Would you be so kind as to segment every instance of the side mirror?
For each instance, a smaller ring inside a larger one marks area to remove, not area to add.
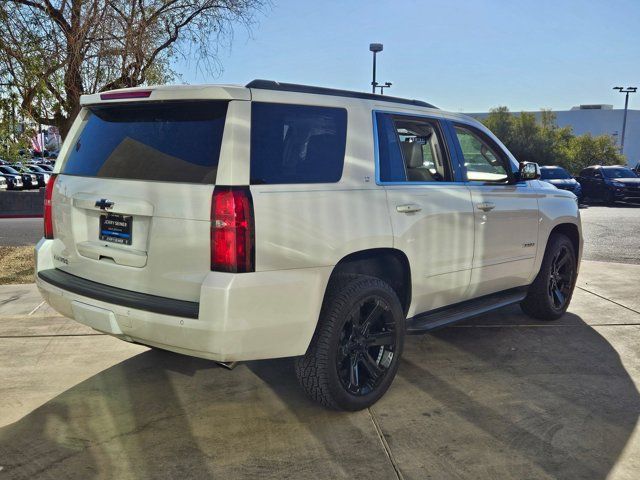
[[[519,167],[518,178],[520,181],[533,180],[539,179],[541,177],[541,173],[540,168],[538,164],[533,162],[520,162]]]

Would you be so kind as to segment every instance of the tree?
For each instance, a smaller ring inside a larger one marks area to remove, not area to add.
[[[572,137],[568,144],[569,170],[576,173],[588,166],[596,164],[605,165],[612,165],[625,164],[626,162],[624,155],[620,154],[617,146],[610,136],[605,135],[595,136],[595,137],[590,134]]]
[[[524,112],[515,115],[510,113],[507,107],[502,106],[491,110],[488,116],[484,119],[483,123],[496,134],[518,160],[534,162],[544,165],[559,165],[574,173],[589,165],[596,164],[611,165],[625,163],[625,157],[619,153],[616,145],[612,138],[605,135],[594,137],[589,134],[578,136],[573,135],[571,127],[557,127],[555,114],[549,110],[541,110],[539,123],[534,113]]]
[[[213,73],[219,66],[216,55],[219,45],[230,39],[234,22],[251,23],[254,11],[262,6],[262,0],[4,0],[0,5],[0,31],[5,32],[0,40],[0,82],[12,85],[19,96],[22,111],[38,123],[57,126],[64,136],[80,108],[80,95],[111,89],[165,82],[173,77],[170,61],[178,55],[193,58],[206,72]]]
[[[512,142],[512,138],[514,126],[514,121],[513,116],[506,106],[499,106],[499,107],[491,109],[487,117],[483,122],[502,142],[506,144]]]

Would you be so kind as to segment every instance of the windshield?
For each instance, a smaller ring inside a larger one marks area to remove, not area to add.
[[[90,106],[86,124],[65,160],[61,173],[89,177],[203,183],[215,183],[227,107],[227,102],[217,101],[190,101],[186,102],[155,102]]]
[[[541,171],[541,178],[545,180],[550,179],[570,179],[571,177],[565,169],[559,168],[542,168]]]
[[[12,167],[4,166],[0,166],[0,171],[4,172],[2,173],[10,174],[19,175],[19,172],[13,168]]]
[[[603,170],[605,177],[610,178],[637,178],[637,175],[631,170],[627,168],[605,168]]]

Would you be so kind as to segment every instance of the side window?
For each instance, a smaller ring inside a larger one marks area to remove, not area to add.
[[[429,182],[448,181],[452,178],[443,138],[438,121],[428,118],[377,113],[378,149],[380,168],[380,180],[386,182]]]
[[[251,184],[329,183],[338,182],[342,175],[346,144],[347,113],[345,109],[324,107],[253,102],[252,107],[250,169]]]
[[[507,163],[502,154],[498,153],[497,148],[492,146],[477,133],[470,128],[459,126],[455,126],[455,130],[462,152],[467,173],[467,181],[503,182],[507,180],[508,176],[506,168]]]
[[[584,169],[580,172],[579,176],[585,178],[590,178],[592,175],[592,170],[590,169]]]
[[[593,172],[592,177],[598,179],[599,179],[603,178],[602,173],[600,170],[593,170]]]

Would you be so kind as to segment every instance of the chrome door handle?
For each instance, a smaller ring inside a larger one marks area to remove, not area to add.
[[[400,205],[396,206],[396,210],[401,213],[407,213],[418,212],[422,209],[420,205],[414,204],[403,204],[405,205]]]
[[[477,203],[477,208],[485,212],[491,211],[492,210],[495,208],[495,204],[491,202],[483,202],[478,204]]]

